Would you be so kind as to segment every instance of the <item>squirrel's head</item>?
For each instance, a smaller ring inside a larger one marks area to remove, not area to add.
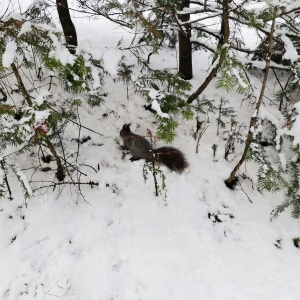
[[[130,127],[131,123],[127,123],[129,124],[124,124],[121,131],[120,130],[120,134],[121,138],[122,138],[129,134],[130,133],[131,133]]]

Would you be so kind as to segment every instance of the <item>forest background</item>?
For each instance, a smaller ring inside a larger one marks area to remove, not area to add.
[[[200,299],[296,299],[299,294],[299,224],[300,208],[299,185],[300,140],[299,109],[299,1],[73,1],[52,1],[5,1],[0,4],[0,133],[1,137],[0,150],[0,216],[1,220],[0,257],[1,299]],[[185,153],[190,166],[181,176],[162,167],[140,161],[131,163],[118,138],[119,132],[124,123],[131,123],[134,132],[152,139],[153,148],[170,142]]]

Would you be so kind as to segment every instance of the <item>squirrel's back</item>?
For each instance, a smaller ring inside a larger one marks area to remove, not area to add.
[[[188,163],[186,159],[184,154],[179,150],[175,148],[166,146],[161,148],[153,149],[151,145],[147,139],[139,135],[132,133],[130,129],[130,124],[124,124],[122,129],[120,132],[120,137],[123,139],[124,147],[130,151],[132,156],[131,160],[144,159],[148,162],[154,161],[160,163],[166,166],[172,171],[179,173],[181,173],[188,167]]]
[[[148,140],[141,136],[133,133],[131,132],[130,127],[131,124],[124,124],[122,129],[120,132],[120,137],[122,138],[123,142],[125,148],[130,151],[131,154],[133,159],[148,159],[151,155],[150,150],[152,150],[151,144],[150,144]]]

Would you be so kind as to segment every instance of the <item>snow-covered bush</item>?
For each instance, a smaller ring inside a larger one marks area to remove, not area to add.
[[[103,100],[103,70],[99,54],[93,50],[88,42],[82,43],[77,49],[75,55],[71,54],[65,45],[61,32],[52,26],[31,21],[19,15],[12,14],[0,24],[0,87],[3,97],[0,106],[0,124],[1,140],[0,147],[1,169],[6,180],[10,170],[16,175],[23,187],[27,197],[32,193],[31,188],[16,162],[15,157],[23,154],[25,160],[29,153],[36,153],[32,155],[33,169],[37,172],[42,169],[40,164],[34,158],[42,159],[51,153],[52,159],[56,161],[57,167],[56,178],[62,182],[66,175],[72,178],[68,169],[72,164],[67,161],[62,141],[65,128],[69,122],[76,122],[78,115],[78,107],[84,102],[92,106],[99,105]],[[12,192],[7,179],[1,186],[1,194],[4,195],[4,186],[11,196]]]

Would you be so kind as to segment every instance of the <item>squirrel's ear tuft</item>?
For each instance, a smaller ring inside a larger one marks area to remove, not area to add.
[[[131,123],[126,124],[128,123],[125,124],[123,125],[122,130],[124,132],[130,132],[131,131],[130,128]]]

